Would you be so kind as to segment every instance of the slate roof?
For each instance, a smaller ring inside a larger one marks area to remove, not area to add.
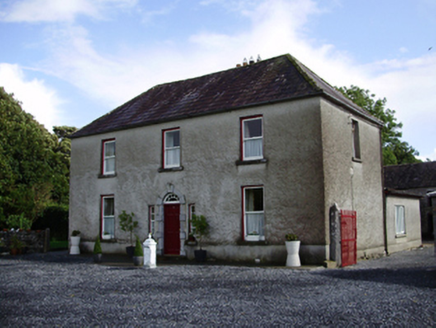
[[[167,121],[175,120],[260,105],[308,97],[321,96],[329,99],[353,112],[366,118],[377,124],[381,125],[380,121],[373,117],[365,110],[355,104],[290,55],[284,55],[261,61],[245,66],[235,68],[190,79],[158,85],[143,93],[77,131],[72,137],[80,137],[136,127]]]
[[[384,179],[385,187],[400,190],[424,188],[436,188],[436,161],[431,162],[386,166],[384,168]]]

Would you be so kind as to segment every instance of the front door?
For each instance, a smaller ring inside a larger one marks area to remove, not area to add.
[[[180,218],[179,220],[180,212],[180,204],[165,204],[164,207],[164,255],[180,255]]]

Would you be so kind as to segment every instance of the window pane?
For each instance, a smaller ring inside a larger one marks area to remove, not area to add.
[[[248,235],[257,236],[255,235],[263,236],[264,234],[263,230],[264,222],[264,214],[262,213],[252,213],[250,214],[246,214],[247,235]]]
[[[254,189],[245,189],[245,197],[246,195],[245,203],[246,211],[248,212],[259,211],[263,211],[263,188],[258,188]]]
[[[115,156],[115,142],[106,142],[105,145],[105,157]]]
[[[178,131],[174,131],[166,132],[165,143],[165,145],[167,148],[172,147],[179,147],[180,145],[180,131],[176,130]]]
[[[178,166],[180,161],[179,162],[180,156],[180,149],[172,149],[166,151],[166,156],[165,160],[166,160],[165,166]]]
[[[254,120],[248,120],[244,121],[244,138],[247,138],[258,137],[262,136],[262,120],[260,119],[256,119]]]
[[[245,151],[244,158],[255,157],[261,157],[263,156],[262,151],[262,139],[255,139],[253,140],[248,140],[244,141],[244,149]]]
[[[105,159],[105,172],[115,172],[115,158],[108,158],[110,159]]]
[[[106,216],[114,216],[114,199],[112,198],[105,198],[104,201],[104,210],[103,215]]]
[[[104,221],[103,234],[106,235],[108,234],[113,237],[114,235],[114,217],[104,217]]]
[[[405,232],[405,219],[404,206],[395,206],[395,218],[396,230],[396,234],[404,234]]]
[[[357,159],[360,159],[361,155],[360,154],[360,150],[359,131],[358,121],[353,121],[352,124],[352,129],[353,147],[353,157]]]

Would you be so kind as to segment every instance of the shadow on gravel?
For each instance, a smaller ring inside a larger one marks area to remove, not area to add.
[[[69,255],[67,251],[52,251],[54,252],[40,253],[35,253],[12,256],[10,255],[3,256],[5,257],[0,257],[0,266],[2,266],[1,259],[6,259],[12,261],[33,261],[37,262],[58,263],[66,264],[71,263],[71,264],[84,263],[93,263],[93,258],[89,256],[83,255]]]
[[[369,281],[378,283],[403,285],[424,288],[436,288],[436,267],[431,267],[410,268],[392,269],[368,269],[346,270],[341,269],[335,270],[328,270],[314,273],[314,274],[327,276],[333,278],[355,281],[361,280],[362,281]]]

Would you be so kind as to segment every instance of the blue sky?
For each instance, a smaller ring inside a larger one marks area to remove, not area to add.
[[[23,108],[49,129],[54,125],[67,125],[81,127],[157,84],[198,76],[234,67],[245,58],[260,56],[264,59],[290,53],[333,86],[355,85],[369,90],[380,98],[388,98],[387,106],[396,111],[396,116],[403,125],[403,139],[419,151],[421,158],[436,159],[436,0],[230,0],[161,0],[157,1],[125,0],[0,0],[0,85],[22,102]]]

